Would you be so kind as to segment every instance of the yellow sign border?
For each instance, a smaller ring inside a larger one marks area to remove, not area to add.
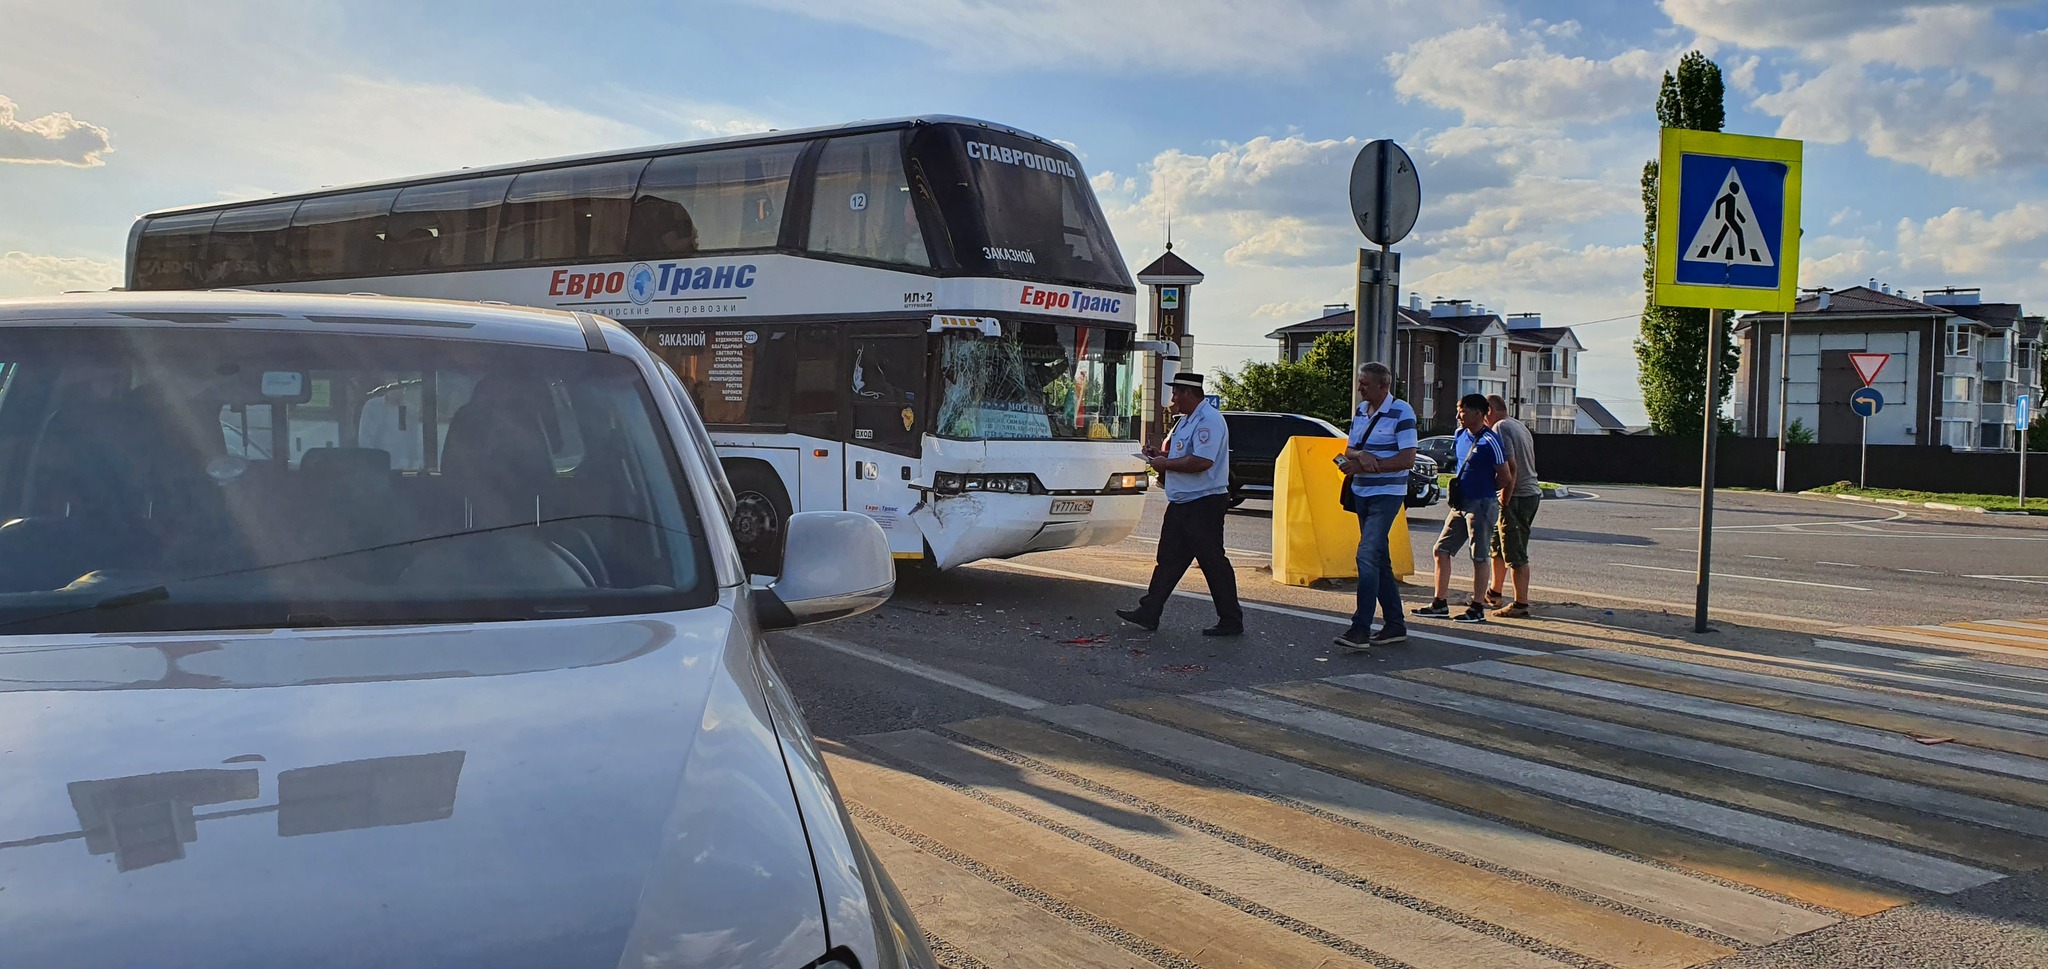
[[[1659,187],[1654,285],[1654,299],[1657,305],[1756,311],[1790,311],[1797,300],[1803,158],[1803,141],[1669,128],[1662,128],[1660,138]],[[1780,286],[1774,290],[1676,282],[1680,228],[1678,221],[1680,155],[1709,155],[1786,164],[1787,168],[1779,251],[1775,254],[1781,267]]]

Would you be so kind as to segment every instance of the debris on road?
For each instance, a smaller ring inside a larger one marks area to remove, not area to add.
[[[1090,636],[1086,636],[1063,640],[1062,645],[1092,645],[1106,643],[1112,639],[1108,633],[1101,633]]]
[[[1181,674],[1189,674],[1206,672],[1206,666],[1198,664],[1189,664],[1185,665],[1162,667],[1161,672]]]

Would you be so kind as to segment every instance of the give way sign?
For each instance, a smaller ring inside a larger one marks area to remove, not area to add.
[[[1871,386],[1888,361],[1889,353],[1876,353],[1864,352],[1849,354],[1850,360],[1866,387]]]

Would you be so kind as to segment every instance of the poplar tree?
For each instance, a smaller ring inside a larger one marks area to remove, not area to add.
[[[1640,186],[1645,216],[1645,307],[1635,345],[1643,400],[1653,432],[1659,435],[1698,436],[1704,424],[1707,343],[1709,336],[1708,309],[1658,306],[1654,298],[1659,165],[1654,159],[1645,165]],[[1675,72],[1665,71],[1655,110],[1661,127],[1719,132],[1724,127],[1724,82],[1717,63],[1696,50],[1683,56]],[[1719,399],[1713,402],[1717,413],[1730,394],[1739,357],[1727,326],[1720,352]]]

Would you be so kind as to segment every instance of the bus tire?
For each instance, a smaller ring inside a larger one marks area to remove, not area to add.
[[[735,462],[726,468],[735,498],[735,508],[731,524],[734,539],[748,575],[780,576],[787,525],[791,512],[790,498],[778,475],[770,468],[755,462]]]

